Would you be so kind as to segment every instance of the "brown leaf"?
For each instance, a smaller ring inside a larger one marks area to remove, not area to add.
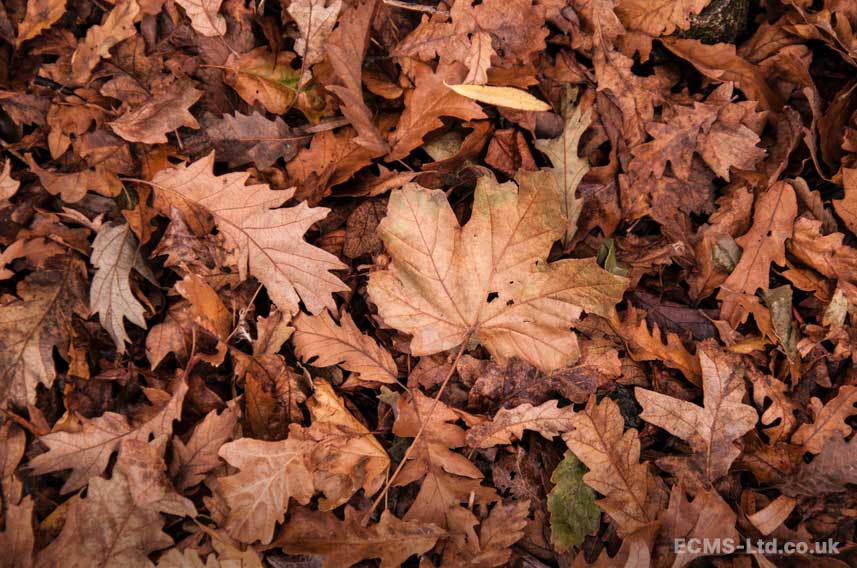
[[[755,294],[758,289],[767,290],[769,285],[769,274],[771,262],[785,265],[785,241],[793,235],[793,225],[797,212],[796,196],[793,187],[787,182],[781,181],[776,183],[757,199],[752,227],[746,234],[735,240],[744,251],[737,265],[721,287],[718,297],[723,303],[721,309],[721,318],[735,326],[746,317],[739,309],[737,294]]]
[[[358,386],[365,386],[372,383],[383,383],[392,384],[397,382],[397,367],[390,354],[370,337],[361,333],[348,313],[343,311],[340,316],[341,325],[337,325],[330,316],[329,312],[325,311],[315,317],[300,313],[294,321],[295,332],[292,339],[296,353],[304,362],[319,367],[339,365],[353,373],[348,382]]]
[[[55,346],[63,354],[69,340],[73,315],[87,316],[85,285],[86,269],[82,262],[73,256],[51,258],[42,270],[33,273],[18,284],[17,294],[20,298],[0,304],[0,406],[5,407],[10,403],[20,406],[34,403],[36,399],[36,389],[40,383],[50,388],[57,375],[52,353]]]
[[[841,233],[822,234],[821,222],[804,217],[800,217],[795,221],[793,237],[787,243],[788,251],[802,262],[828,278],[836,278],[852,283],[857,283],[857,250],[843,243],[845,235]]]
[[[575,429],[563,436],[570,450],[591,470],[582,477],[585,483],[603,495],[603,499],[596,502],[615,522],[620,536],[629,535],[652,522],[657,515],[662,491],[650,471],[647,462],[640,463],[640,441],[636,430],[630,429],[624,432],[624,423],[617,404],[607,397],[597,404],[594,394],[590,399],[585,409],[575,414],[571,421]]]
[[[300,376],[287,366],[282,356],[272,353],[264,353],[248,356],[233,349],[232,354],[235,361],[235,375],[244,381],[244,413],[246,434],[256,438],[267,440],[281,440],[288,431],[289,424],[299,422],[303,416],[299,404],[305,402],[306,396],[300,386]]]
[[[566,330],[583,310],[608,316],[624,290],[626,280],[600,269],[593,259],[570,259],[544,263],[549,248],[566,230],[565,220],[559,212],[557,192],[552,175],[543,172],[519,173],[519,188],[513,183],[500,184],[483,176],[478,181],[471,220],[461,228],[441,190],[430,191],[413,184],[391,195],[388,214],[378,229],[394,262],[391,269],[370,274],[369,296],[379,309],[379,315],[388,324],[413,335],[409,350],[415,355],[428,355],[449,349],[474,336],[502,363],[515,356],[547,371],[570,364],[580,356],[575,336]],[[566,306],[561,313],[557,305]]]
[[[83,567],[92,565],[146,567],[151,565],[147,557],[148,553],[171,546],[173,540],[163,532],[164,520],[159,511],[182,515],[195,515],[196,511],[191,502],[173,493],[165,478],[163,460],[156,450],[141,440],[134,440],[119,459],[110,481],[95,476],[90,482],[85,499],[77,499],[71,506],[59,537],[40,553],[37,566],[66,566]]]
[[[5,503],[5,529],[0,535],[0,544],[5,552],[0,560],[0,568],[31,568],[33,564],[33,556],[35,540],[33,528],[33,512],[34,502],[30,496],[26,496],[20,504],[10,503]]]
[[[857,472],[853,466],[857,452],[857,438],[852,438],[849,442],[845,442],[844,437],[839,430],[834,430],[816,457],[808,464],[802,464],[798,474],[787,481],[783,488],[784,493],[795,497],[802,496],[815,497],[826,494],[847,491],[847,485],[857,483]]]
[[[126,446],[135,442],[147,442],[150,437],[167,436],[172,432],[172,422],[180,417],[182,406],[188,388],[184,380],[178,380],[173,394],[153,388],[144,389],[144,393],[153,404],[142,409],[132,422],[124,416],[110,411],[91,420],[68,421],[63,430],[55,431],[39,438],[50,450],[33,458],[29,464],[35,476],[71,468],[71,473],[61,489],[62,495],[84,487],[92,479],[102,474],[107,467],[112,454],[117,451],[122,455]]]
[[[232,318],[219,296],[203,279],[191,273],[175,285],[176,289],[191,305],[191,311],[196,322],[204,329],[221,339],[225,339],[229,333],[232,325]]]
[[[11,161],[7,158],[4,164],[2,172],[0,172],[0,207],[3,207],[11,197],[15,195],[20,187],[20,182],[11,177]]]
[[[361,522],[362,514],[347,506],[344,520],[340,520],[332,513],[315,512],[302,507],[295,511],[275,542],[288,554],[308,554],[324,557],[324,568],[346,568],[366,559],[380,558],[382,568],[392,568],[402,565],[411,555],[424,553],[432,549],[437,541],[445,532],[434,525],[400,520],[388,511],[383,511],[379,523],[366,526]]]
[[[387,200],[382,198],[362,202],[349,216],[346,223],[346,235],[343,247],[343,253],[346,257],[354,259],[366,254],[373,254],[380,251],[382,244],[381,239],[377,232],[377,228],[386,211],[387,205]],[[397,188],[402,186],[398,183]]]
[[[202,97],[203,92],[198,90],[189,82],[183,82],[178,85],[172,85],[165,91],[156,95],[142,105],[127,112],[115,121],[108,123],[114,132],[124,139],[133,142],[142,142],[148,144],[168,143],[166,134],[182,127],[197,129],[201,127],[189,110]]]
[[[326,307],[334,308],[332,293],[348,289],[331,271],[345,267],[336,257],[305,242],[302,236],[313,223],[327,215],[327,208],[308,208],[305,202],[291,208],[277,208],[291,197],[295,190],[273,191],[265,184],[245,186],[248,173],[232,173],[221,176],[213,175],[214,157],[213,153],[189,165],[182,165],[158,172],[152,180],[155,191],[155,206],[165,214],[174,206],[179,209],[191,230],[198,235],[205,235],[216,225],[232,246],[239,249],[239,269],[242,280],[252,273],[264,284],[272,298],[281,309],[296,313],[300,300],[315,314]]]
[[[24,42],[37,36],[57,22],[65,12],[66,8],[66,0],[28,0],[27,5],[26,14],[23,21],[18,25],[18,35],[16,41],[16,45],[19,49]]]
[[[810,402],[810,407],[815,420],[811,423],[804,423],[797,429],[792,437],[792,443],[803,446],[807,451],[817,454],[823,450],[826,442],[837,432],[841,433],[843,437],[847,436],[852,432],[852,428],[844,422],[851,416],[857,413],[857,387],[845,385],[839,388],[837,395],[825,404],[818,398],[813,397]]]
[[[226,161],[231,167],[252,163],[258,168],[268,168],[281,157],[287,162],[297,154],[298,150],[297,138],[293,136],[289,128],[280,117],[270,120],[257,112],[248,115],[237,113],[233,115],[225,114],[220,118],[207,114],[200,120],[216,152],[218,159]]]
[[[467,433],[467,444],[474,448],[488,448],[503,444],[512,444],[514,439],[522,440],[524,430],[536,431],[549,440],[558,435],[571,429],[574,412],[570,407],[558,408],[558,401],[552,400],[537,406],[527,403],[518,406],[512,409],[502,409],[496,414],[491,422],[482,423],[470,429]]]
[[[641,418],[688,442],[695,453],[691,459],[708,481],[713,482],[727,473],[732,463],[741,452],[734,442],[754,427],[759,418],[754,408],[741,402],[745,393],[743,368],[724,353],[715,352],[710,356],[703,348],[698,353],[702,374],[704,399],[702,407],[691,403],[639,387],[635,389],[636,398],[643,408]]]
[[[200,483],[205,477],[207,473],[218,467],[222,463],[218,456],[219,448],[234,437],[238,422],[239,410],[235,401],[230,401],[227,407],[220,413],[213,409],[195,428],[186,444],[178,437],[173,437],[172,452],[172,460],[170,466],[170,476],[174,482],[176,489],[183,491]]]
[[[285,114],[296,100],[299,72],[291,68],[291,62],[295,54],[280,52],[276,58],[271,51],[263,46],[243,54],[232,53],[226,62],[225,82],[232,87],[249,104],[259,101],[267,111],[276,114]]]
[[[478,547],[455,547],[455,540],[444,552],[444,564],[460,566],[487,567],[507,566],[512,553],[511,547],[525,536],[525,528],[528,523],[530,501],[516,501],[507,503],[499,503],[494,506],[487,518],[481,522],[479,532]]]
[[[857,233],[857,169],[847,168],[842,168],[842,182],[844,189],[844,198],[840,200],[833,200],[834,209],[845,224],[852,233]]]
[[[75,173],[58,173],[45,170],[38,166],[28,153],[25,158],[31,170],[38,175],[40,181],[47,191],[53,195],[59,195],[66,203],[72,203],[82,200],[90,188],[101,195],[112,197],[121,192],[122,184],[114,174],[100,169],[84,169]]]
[[[191,20],[191,24],[195,31],[206,37],[211,37],[222,36],[226,34],[227,30],[226,20],[222,16],[218,14],[222,0],[176,0],[176,3],[184,9],[186,14]]]
[[[79,43],[71,58],[71,80],[77,85],[83,85],[89,81],[95,68],[102,58],[110,58],[110,50],[119,43],[133,36],[137,33],[133,23],[140,12],[140,7],[137,0],[119,0],[116,5],[108,14],[101,25],[90,27],[83,42]]]
[[[764,411],[760,420],[765,432],[773,444],[786,438],[794,429],[797,423],[795,412],[797,406],[791,398],[786,384],[772,376],[760,373],[751,367],[748,371],[753,384],[753,397],[756,405],[759,410],[765,409],[766,400],[770,400],[770,405]]]
[[[299,29],[301,36],[295,43],[295,50],[303,59],[303,66],[308,67],[323,60],[325,49],[325,44],[334,27],[342,4],[341,0],[294,0],[288,5],[287,12],[293,18]]]
[[[682,0],[657,4],[652,4],[642,0],[621,0],[616,7],[616,13],[627,28],[643,32],[654,37],[672,34],[676,29],[687,30],[690,26],[692,15],[696,15],[712,1],[710,0]]]

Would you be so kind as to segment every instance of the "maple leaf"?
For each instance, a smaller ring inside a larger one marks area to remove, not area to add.
[[[627,28],[643,32],[655,37],[672,34],[677,28],[684,30],[689,29],[692,15],[696,15],[712,1],[710,0],[681,0],[673,2],[659,2],[653,3],[642,0],[621,0],[616,7],[616,13]]]
[[[192,516],[197,512],[190,501],[175,494],[166,480],[162,458],[163,444],[157,449],[157,440],[151,445],[136,439],[120,457],[110,480],[97,477],[90,481],[86,498],[75,500],[70,507],[61,534],[39,554],[38,566],[67,566],[82,567],[96,565],[108,567],[131,566],[144,568],[152,565],[147,558],[148,553],[170,546],[174,541],[163,531],[164,520],[159,511]]]
[[[158,94],[140,106],[124,114],[116,120],[108,123],[114,132],[124,139],[133,142],[141,142],[149,144],[167,143],[168,139],[166,134],[182,127],[197,129],[201,126],[189,110],[203,95],[202,91],[196,90],[190,82],[184,82],[177,85],[173,85],[167,90]]]
[[[741,402],[745,393],[743,368],[725,354],[716,352],[710,355],[703,349],[699,349],[698,355],[702,372],[703,396],[703,406],[637,387],[634,394],[644,411],[639,416],[644,420],[666,430],[689,443],[694,452],[692,460],[708,481],[713,482],[727,473],[732,463],[741,452],[734,442],[755,426],[758,417],[754,408]]]
[[[445,116],[468,120],[487,118],[477,103],[456,93],[447,87],[441,73],[432,73],[430,66],[418,65],[415,71],[415,88],[405,93],[405,110],[400,117],[396,129],[388,139],[391,148],[388,160],[400,159],[408,155],[414,149],[421,145],[425,136],[443,125],[440,117]]]
[[[287,11],[294,20],[300,30],[301,36],[295,43],[295,51],[302,56],[305,68],[317,63],[323,59],[325,48],[324,44],[331,33],[342,5],[342,0],[294,0],[289,4]]]
[[[444,531],[434,525],[400,520],[387,510],[383,512],[379,522],[365,526],[361,521],[362,516],[350,507],[346,507],[344,520],[340,520],[331,513],[317,512],[302,508],[296,510],[274,544],[289,554],[307,554],[324,557],[324,568],[348,567],[364,560],[375,558],[381,559],[381,568],[393,568],[401,565],[412,555],[424,553],[432,549],[439,538],[445,535]]]
[[[362,93],[362,65],[368,43],[368,33],[372,18],[375,12],[376,0],[369,0],[358,4],[344,12],[337,28],[331,35],[326,50],[328,58],[343,85],[331,85],[326,88],[337,95],[342,102],[341,111],[357,132],[354,142],[379,155],[389,152],[389,147],[382,137],[372,118],[372,114],[366,105]],[[359,58],[354,54],[360,54]]]
[[[792,437],[792,443],[802,445],[807,451],[817,454],[822,451],[826,442],[837,432],[841,433],[843,437],[847,436],[852,432],[852,428],[844,422],[851,416],[857,413],[857,387],[845,385],[839,388],[838,394],[824,405],[820,399],[815,397],[811,398],[810,406],[815,421],[803,424],[797,429]]]
[[[90,27],[83,42],[79,43],[71,58],[71,80],[77,85],[84,85],[91,77],[93,71],[102,58],[110,58],[110,50],[119,43],[133,36],[137,33],[133,23],[140,12],[140,7],[137,0],[120,0],[108,14],[101,25]]]
[[[265,285],[274,302],[282,309],[295,313],[301,300],[313,314],[326,308],[335,308],[331,294],[349,288],[328,271],[345,267],[336,257],[305,242],[301,236],[312,224],[326,216],[328,210],[324,208],[308,208],[305,202],[290,208],[276,208],[293,196],[294,190],[273,191],[265,184],[245,186],[248,173],[234,173],[218,176],[213,175],[214,157],[213,153],[189,165],[184,164],[158,172],[150,183],[155,189],[155,206],[166,214],[173,205],[179,209],[190,229],[199,235],[208,233],[214,224],[239,252],[239,273],[242,280],[250,273]]]
[[[206,474],[221,464],[218,454],[220,447],[233,438],[237,429],[239,409],[235,400],[229,402],[226,408],[220,413],[213,409],[194,429],[190,437],[186,443],[176,436],[173,440],[172,449],[172,460],[170,466],[170,476],[174,481],[176,489],[183,491],[199,483],[204,479]]]
[[[745,316],[739,309],[738,294],[755,294],[758,289],[767,290],[770,278],[769,274],[771,262],[785,265],[785,241],[793,234],[793,225],[797,212],[796,196],[793,188],[789,182],[779,181],[772,186],[757,199],[752,227],[746,234],[735,240],[744,251],[738,263],[728,278],[724,281],[718,294],[718,299],[722,300],[721,317],[735,326]]]
[[[139,246],[128,224],[114,225],[105,225],[98,233],[93,244],[91,262],[96,269],[90,289],[90,305],[94,313],[98,312],[102,326],[109,332],[120,354],[125,351],[125,342],[129,340],[124,327],[123,317],[145,329],[146,325],[143,306],[135,297],[130,286],[130,276],[133,268],[155,284],[157,281],[140,254]]]
[[[298,146],[289,128],[280,117],[270,120],[257,112],[247,115],[237,113],[233,115],[225,114],[221,119],[207,113],[201,120],[218,158],[225,161],[232,167],[252,163],[259,168],[268,168],[279,158],[289,161],[298,152]]]
[[[477,183],[471,220],[461,228],[442,191],[431,191],[412,184],[390,196],[388,214],[378,229],[393,260],[391,269],[370,274],[369,294],[385,323],[413,336],[410,346],[413,355],[427,355],[450,349],[475,336],[501,364],[515,356],[547,371],[573,363],[580,355],[575,335],[566,330],[583,310],[607,316],[624,291],[626,280],[602,270],[593,259],[568,259],[546,264],[545,258],[552,243],[565,233],[566,223],[558,208],[558,195],[552,175],[545,172],[519,172],[518,183],[501,184],[484,176]]]
[[[537,406],[527,403],[522,404],[512,409],[503,408],[494,417],[492,421],[479,424],[470,429],[467,433],[467,443],[470,447],[479,448],[488,448],[502,444],[511,444],[514,439],[522,439],[524,430],[536,431],[546,438],[551,439],[556,436],[571,429],[573,411],[570,407],[558,408],[558,401],[551,400]]]
[[[26,8],[26,13],[23,20],[18,27],[18,35],[16,39],[16,45],[19,49],[24,42],[37,36],[57,22],[66,11],[66,0],[28,0]]]
[[[86,270],[82,261],[72,255],[49,259],[42,269],[29,275],[17,286],[18,299],[0,304],[0,406],[5,407],[10,403],[21,406],[32,404],[36,401],[36,389],[40,383],[50,388],[57,375],[52,354],[55,347],[64,353],[70,337],[72,318],[75,313],[83,317],[89,316],[85,302],[85,284]]]
[[[577,230],[578,219],[583,205],[583,199],[576,196],[576,191],[580,182],[589,170],[589,165],[587,159],[577,155],[580,138],[591,122],[591,113],[588,109],[584,114],[579,106],[567,105],[564,111],[565,125],[561,136],[553,139],[537,139],[535,143],[536,147],[549,158],[553,166],[549,170],[555,177],[561,196],[561,212],[568,222],[568,227],[562,238],[563,245],[569,244],[573,238]]]
[[[593,394],[584,410],[575,414],[572,420],[574,430],[565,434],[563,438],[574,455],[590,469],[582,478],[586,484],[605,497],[596,502],[616,523],[620,535],[628,535],[646,526],[655,519],[662,491],[650,471],[647,463],[639,463],[640,451],[640,441],[636,430],[630,429],[624,432],[624,421],[616,403],[606,397],[598,405]]]
[[[176,3],[184,9],[186,14],[191,20],[191,24],[195,31],[207,37],[225,36],[227,29],[226,21],[222,16],[218,14],[222,0],[176,0]]]
[[[389,352],[375,342],[372,338],[361,333],[348,313],[343,311],[340,316],[341,326],[335,323],[327,310],[316,317],[300,313],[294,321],[295,332],[292,339],[296,353],[304,362],[320,367],[339,365],[353,373],[347,384],[358,386],[374,383],[383,383],[392,384],[397,382],[397,367]]]
[[[90,480],[102,474],[107,467],[112,454],[119,450],[120,459],[126,446],[137,441],[148,441],[151,436],[168,436],[172,431],[172,422],[179,418],[188,386],[183,380],[178,380],[173,394],[154,388],[145,388],[144,392],[153,404],[143,408],[132,422],[122,415],[109,411],[91,420],[83,418],[76,422],[69,420],[64,429],[44,435],[40,439],[48,448],[47,452],[37,456],[30,461],[29,465],[35,476],[71,468],[71,473],[60,491],[63,495],[84,487]]]
[[[547,504],[550,515],[551,541],[559,552],[564,552],[581,544],[586,536],[595,532],[598,528],[600,520],[600,511],[596,504],[594,491],[582,481],[587,470],[571,451],[567,451],[563,460],[552,473],[551,481],[554,485],[547,497]]]

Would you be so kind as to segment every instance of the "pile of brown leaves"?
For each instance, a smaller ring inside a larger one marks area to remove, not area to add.
[[[456,0],[436,5],[380,0],[8,0],[0,4],[0,530],[0,567],[86,567],[496,566],[855,566],[857,512],[857,229],[857,4],[848,0]],[[675,547],[678,538],[840,542],[838,554],[786,557]]]

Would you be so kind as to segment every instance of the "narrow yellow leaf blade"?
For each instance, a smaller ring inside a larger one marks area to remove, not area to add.
[[[449,88],[458,94],[477,101],[492,105],[526,111],[547,111],[552,110],[550,106],[527,92],[518,88],[467,84],[451,85],[446,84]]]

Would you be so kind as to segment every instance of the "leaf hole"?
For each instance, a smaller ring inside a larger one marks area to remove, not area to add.
[[[495,291],[491,292],[487,295],[486,302],[490,304],[492,302],[499,297],[499,293]]]

